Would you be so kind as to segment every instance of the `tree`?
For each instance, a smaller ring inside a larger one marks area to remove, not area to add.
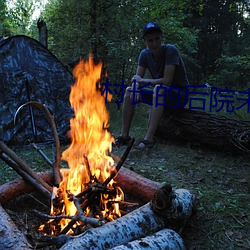
[[[245,56],[245,50],[247,42],[249,45],[249,24],[245,15],[249,15],[249,2],[246,0],[241,1],[229,0],[209,0],[205,1],[201,0],[195,0],[190,3],[188,11],[191,15],[186,19],[186,23],[191,27],[195,27],[199,30],[198,41],[198,50],[197,59],[200,66],[200,70],[197,77],[201,80],[208,79],[218,79],[218,74],[221,75],[221,65],[219,58],[232,57],[235,59],[237,55],[241,54]],[[225,85],[229,78],[224,76],[219,77],[225,80],[218,84]],[[236,72],[231,71],[231,75]],[[226,64],[222,65],[226,67]],[[224,70],[230,70],[229,68]]]
[[[10,20],[7,15],[7,10],[6,1],[4,0],[2,1],[0,1],[0,36],[9,36],[10,34],[10,27],[9,22]]]

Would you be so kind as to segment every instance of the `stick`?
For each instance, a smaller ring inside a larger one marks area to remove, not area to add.
[[[13,169],[27,182],[33,186],[39,191],[47,198],[50,199],[51,193],[38,182],[23,170],[14,162],[7,157],[4,153],[0,153],[0,158],[4,161]]]
[[[103,184],[106,185],[114,178],[122,166],[126,159],[134,143],[135,139],[133,138],[132,138],[123,155],[118,163],[115,168],[116,169],[112,171],[109,177],[105,180]]]
[[[14,151],[13,151],[8,147],[5,145],[3,141],[0,141],[0,149],[8,156],[20,166],[24,172],[25,172],[33,178],[39,183],[46,189],[51,193],[52,193],[52,187],[45,182],[41,179],[39,177],[23,160],[16,155]]]

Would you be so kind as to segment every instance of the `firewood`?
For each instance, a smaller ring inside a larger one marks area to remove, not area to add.
[[[159,231],[161,229],[165,227],[165,223],[158,215],[154,213],[149,202],[143,206],[136,210],[126,215],[106,224],[101,227],[96,228],[92,228],[82,234],[71,239],[64,244],[61,250],[76,249],[108,249],[120,244],[126,243],[136,239],[140,237],[143,237],[153,232]]]
[[[134,196],[136,198],[142,202],[145,203],[149,202],[152,198],[156,190],[163,185],[159,183],[146,178],[126,168],[122,167],[114,179],[119,185],[123,190],[124,192]],[[20,179],[16,179],[8,183],[6,183],[0,186],[0,204],[4,204],[13,199],[25,193],[34,191],[34,189],[31,185]],[[53,182],[52,172],[48,171],[43,173],[38,174],[39,178],[43,180],[48,183]]]
[[[149,202],[152,198],[154,194],[162,185],[161,183],[153,181],[139,174],[124,167],[122,167],[115,178],[114,177],[115,182],[117,182],[124,192],[129,194],[133,196],[137,199],[144,203],[145,203]],[[125,199],[126,201],[126,196]]]
[[[134,143],[135,139],[133,137],[130,142],[125,151],[120,160],[117,164],[114,171],[112,171],[110,175],[104,182],[105,186],[106,185],[116,176],[118,172],[121,168],[125,161]]]
[[[29,193],[34,191],[34,186],[21,179],[16,179],[12,181],[11,181],[0,186],[0,204],[5,204],[12,200],[13,199],[24,194],[25,193]],[[52,182],[53,181],[53,177],[52,172],[44,172],[42,173],[37,173],[38,177],[44,181],[48,183]]]
[[[32,248],[25,237],[18,229],[9,216],[5,211],[0,204],[0,249],[11,250],[25,250],[32,249]]]
[[[3,141],[0,141],[0,148],[4,153],[21,167],[23,171],[24,171],[28,174],[33,178],[46,189],[50,192],[52,192],[52,187],[45,182],[37,176],[37,174],[29,167],[27,163],[23,161],[20,157],[17,156],[15,152],[10,149]]]
[[[64,244],[61,250],[76,249],[108,249],[116,246],[120,244],[124,244],[156,232],[165,228],[174,226],[176,229],[177,225],[171,224],[177,222],[179,226],[183,226],[192,213],[192,207],[194,204],[195,197],[188,190],[182,189],[172,192],[170,187],[167,194],[164,186],[159,192],[165,194],[165,198],[156,193],[152,201],[133,211],[132,212],[102,226],[97,228],[91,228],[84,233],[69,240]]]
[[[51,195],[51,193],[38,182],[27,173],[14,162],[10,159],[3,153],[0,153],[0,158],[4,161],[22,177],[26,182],[30,184],[40,192],[46,197],[49,199],[50,199]]]
[[[186,249],[183,241],[179,234],[177,234],[174,230],[168,229],[163,229],[153,234],[147,236],[143,238],[120,245],[113,248],[110,250],[143,250],[145,249],[150,250],[167,250],[165,249],[172,250],[184,250]]]

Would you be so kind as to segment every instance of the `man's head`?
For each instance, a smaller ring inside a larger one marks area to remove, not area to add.
[[[159,25],[153,22],[149,22],[149,23],[145,25],[143,29],[142,34],[146,47],[152,51],[153,53],[157,53],[161,51],[161,50],[162,31]]]
[[[160,26],[154,22],[151,22],[147,23],[144,27],[142,31],[142,35],[143,39],[144,39],[146,35],[158,32],[159,33],[162,35],[162,31]]]

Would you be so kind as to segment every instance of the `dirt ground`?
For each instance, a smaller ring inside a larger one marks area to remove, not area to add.
[[[124,164],[124,166],[150,179],[158,182],[171,184],[175,188],[184,188],[188,189],[194,193],[198,200],[197,213],[188,222],[181,235],[186,245],[187,249],[193,250],[222,249],[228,250],[239,249],[250,249],[249,225],[250,211],[249,193],[250,159],[249,155],[241,155],[208,150],[198,145],[193,146],[188,144],[178,144],[172,141],[165,141],[158,138],[154,148],[146,150],[139,150],[132,148]],[[7,211],[17,224],[22,226],[22,230],[29,234],[28,221],[35,217],[28,210],[25,199],[22,203],[26,211],[24,216],[17,215],[15,211],[20,210],[21,204],[8,206]],[[16,153],[31,164],[36,171],[46,170],[44,160],[31,150],[15,149]],[[7,182],[18,177],[11,168],[1,161],[0,184]],[[138,143],[145,130],[145,124],[142,126],[135,126],[131,133],[136,139],[135,145]],[[120,110],[112,120],[112,125],[110,129],[116,137],[119,133],[119,120],[116,118],[120,116]],[[113,148],[113,153],[119,157],[123,154],[125,147]],[[44,206],[37,201],[32,197],[34,206]],[[46,146],[48,152],[52,152],[54,147]],[[143,119],[138,116],[137,120]],[[145,113],[144,118],[148,116]]]

